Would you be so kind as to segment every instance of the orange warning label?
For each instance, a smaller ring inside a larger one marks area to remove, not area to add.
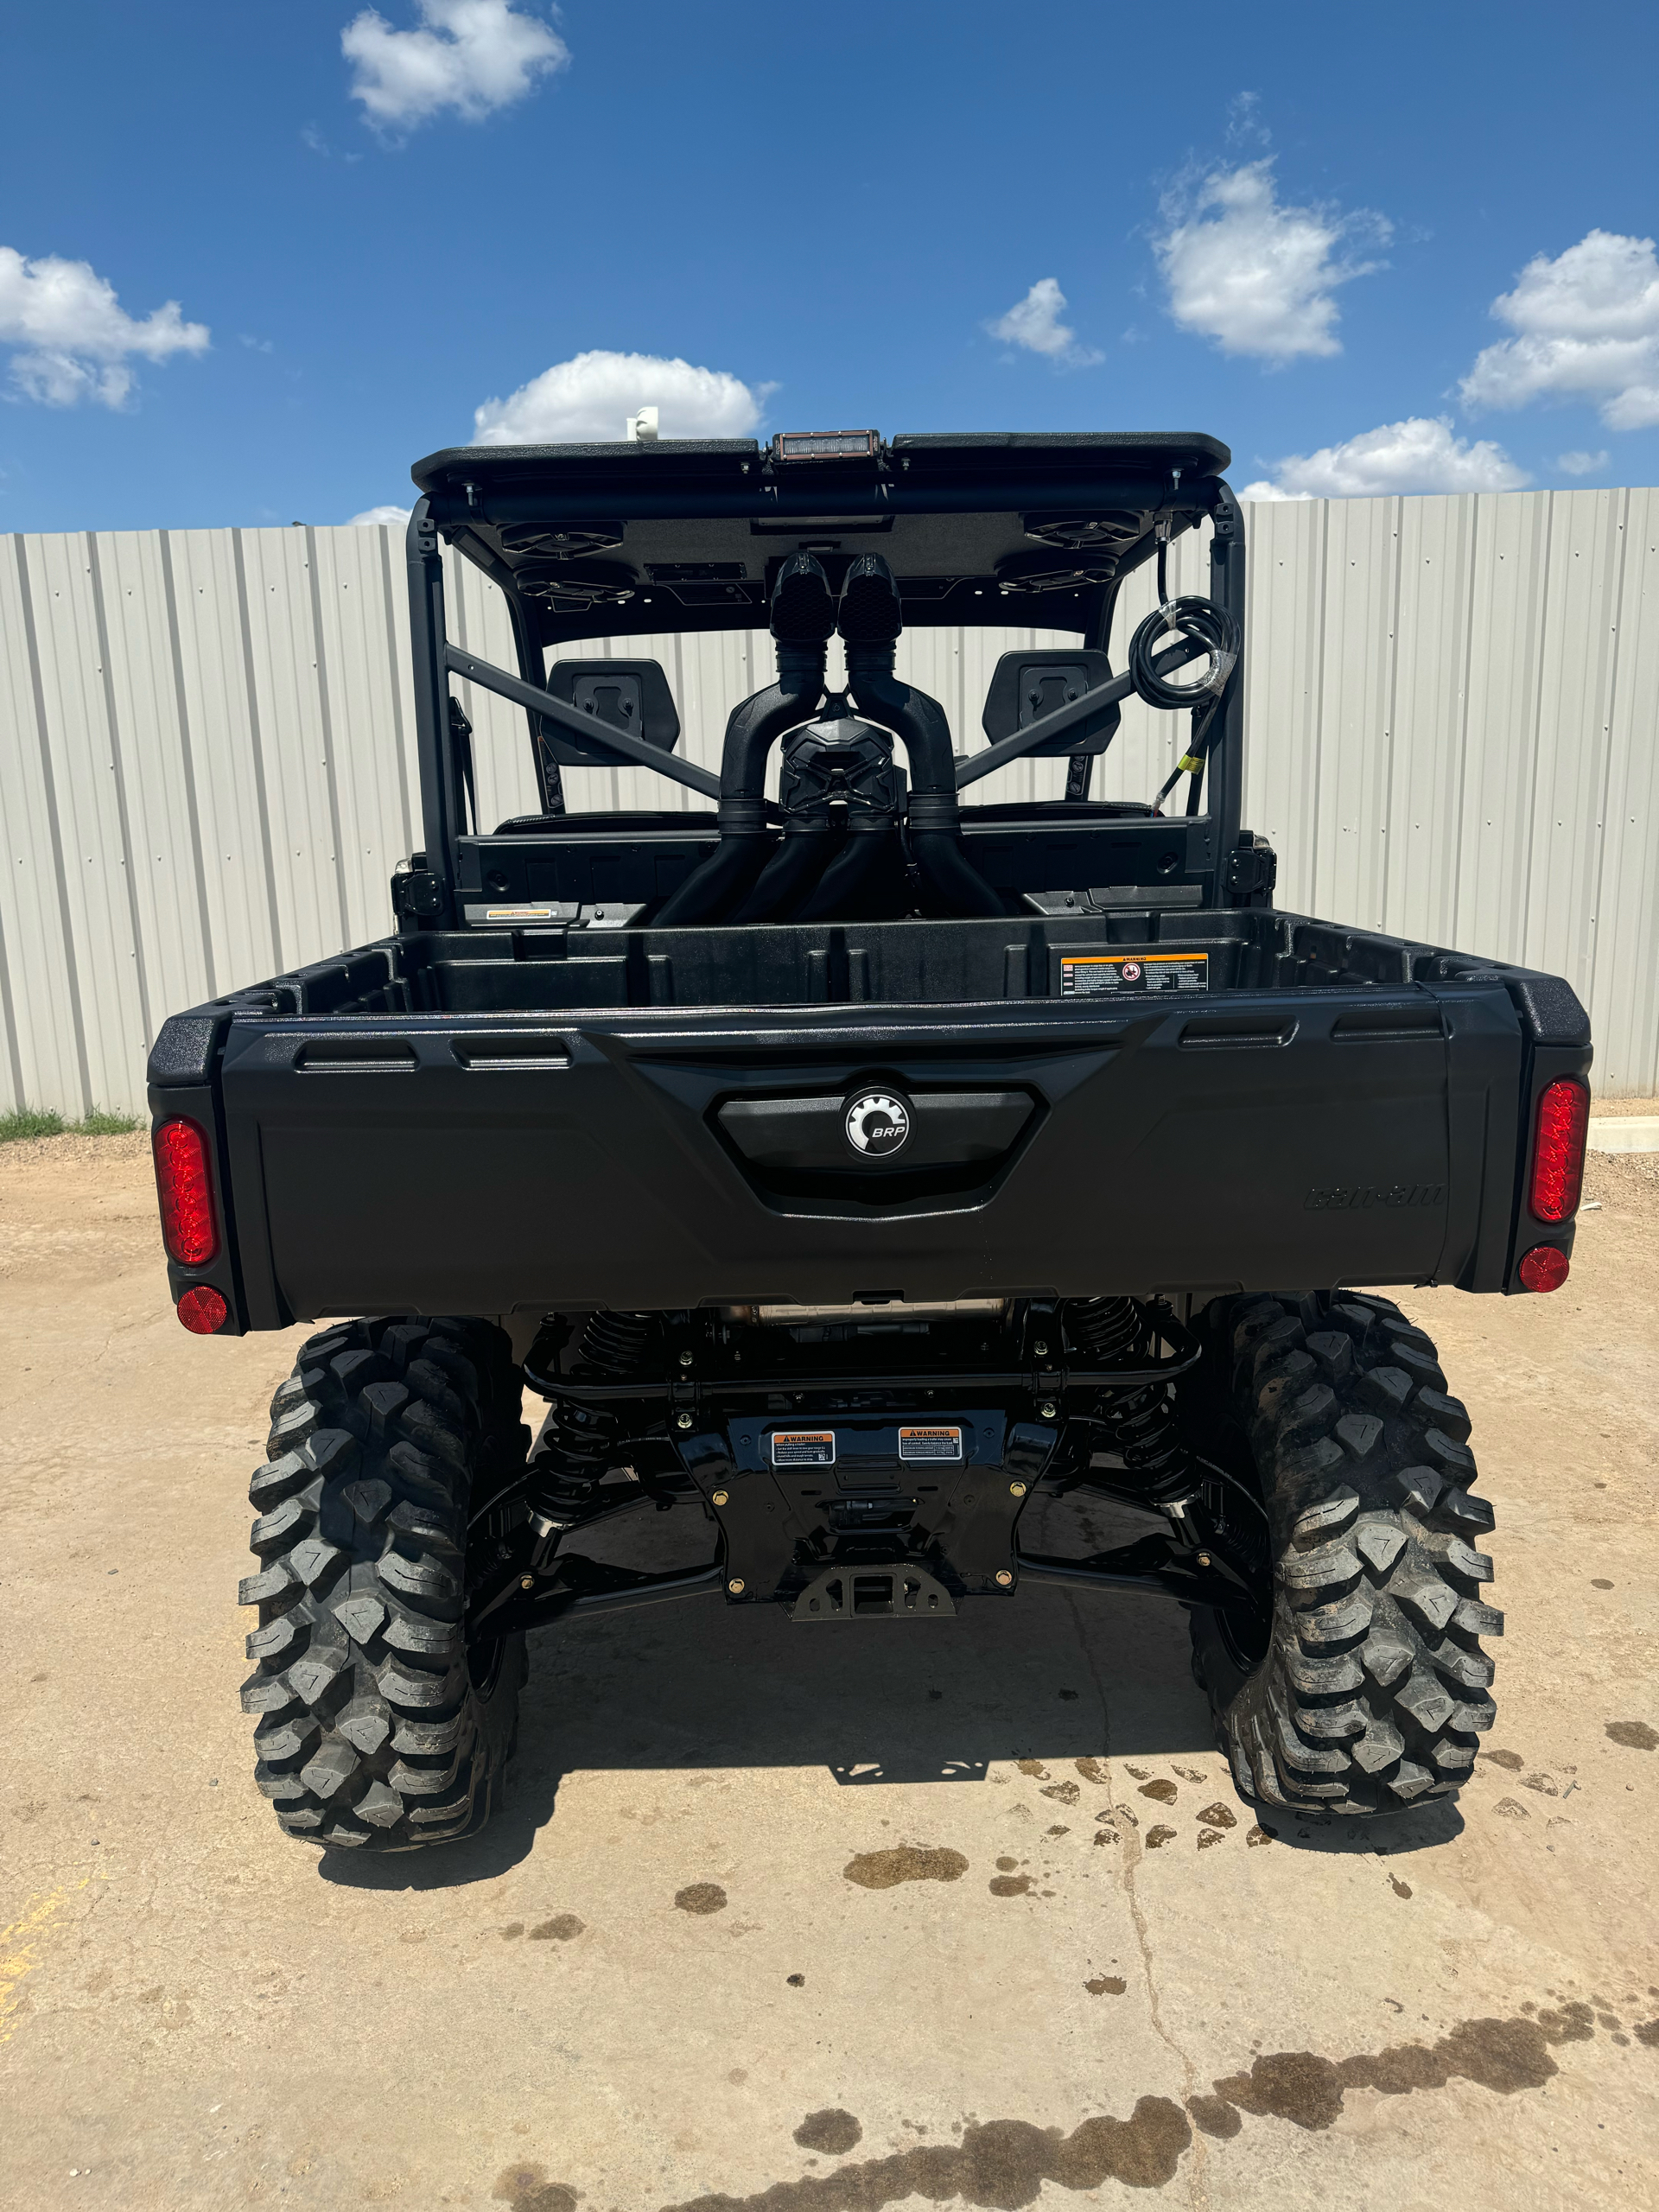
[[[901,1461],[952,1462],[963,1459],[962,1430],[958,1426],[912,1426],[899,1427],[898,1433],[899,1455]]]
[[[798,1465],[828,1465],[835,1464],[836,1459],[836,1435],[834,1431],[815,1432],[774,1432],[772,1437],[772,1461],[774,1466]]]
[[[1208,954],[1200,953],[1149,953],[1136,955],[1063,957],[1059,964],[1062,995],[1136,995],[1208,990]]]

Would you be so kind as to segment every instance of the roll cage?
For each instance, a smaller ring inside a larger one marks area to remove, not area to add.
[[[810,552],[836,590],[855,561],[875,552],[892,568],[906,627],[1027,626],[1075,632],[1086,652],[1104,655],[1122,582],[1167,542],[1211,521],[1210,599],[1243,626],[1246,556],[1241,508],[1222,475],[1230,451],[1202,434],[868,435],[857,452],[800,455],[796,438],[448,448],[421,461],[407,538],[424,848],[394,887],[404,926],[452,928],[485,917],[480,899],[522,898],[533,880],[563,892],[594,880],[601,846],[615,846],[609,879],[639,907],[715,834],[712,816],[567,816],[556,746],[594,741],[594,720],[549,689],[546,649],[580,638],[762,628],[782,564]],[[1153,808],[1088,799],[1091,721],[1135,688],[1129,675],[1112,675],[957,765],[959,788],[1028,752],[1071,752],[1065,801],[963,809],[961,821],[979,865],[1010,906],[1084,887],[1162,891],[1178,904],[1261,904],[1271,883],[1271,857],[1241,828],[1243,653],[1217,700],[1205,699],[1207,756],[1186,817],[1153,826]],[[524,709],[543,812],[485,836],[471,809],[470,732],[449,694],[457,675]],[[442,544],[446,542],[497,583],[509,609],[517,673],[471,655],[447,636]],[[720,777],[607,721],[606,747],[715,801]],[[1200,649],[1179,645],[1155,664],[1173,671]]]

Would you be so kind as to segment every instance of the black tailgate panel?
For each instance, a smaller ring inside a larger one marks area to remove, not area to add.
[[[834,1006],[698,1014],[639,1008],[552,1020],[454,1016],[237,1021],[226,1046],[222,1085],[252,1325],[378,1310],[472,1313],[601,1305],[635,1310],[778,1299],[831,1303],[871,1294],[918,1300],[1469,1279],[1483,1200],[1508,1224],[1522,1039],[1507,995],[1494,987],[1235,993],[1206,1009],[989,1004],[943,1009]],[[1003,1115],[1010,1140],[909,1175],[770,1175],[743,1156],[721,1110],[736,1102],[844,1096],[880,1083],[920,1099],[1020,1093],[1032,1110]]]

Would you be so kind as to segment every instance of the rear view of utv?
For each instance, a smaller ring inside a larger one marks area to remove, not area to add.
[[[1191,1615],[1194,1668],[1241,1796],[1253,1803],[1372,1815],[1454,1795],[1493,1719],[1490,1563],[1468,1418],[1427,1338],[1377,1287],[1538,1294],[1567,1277],[1588,1108],[1589,1027],[1566,982],[1498,962],[1275,911],[1274,853],[1241,824],[1246,534],[1219,443],[1198,435],[909,435],[855,432],[735,441],[446,450],[419,464],[407,552],[425,846],[393,878],[394,934],[168,1020],[149,1064],[161,1213],[178,1317],[203,1336],[319,1324],[273,1400],[268,1459],[254,1474],[249,1681],[259,1784],[289,1834],[329,1847],[402,1851],[476,1833],[501,1797],[532,1628],[581,1613],[685,1600],[772,1613],[756,1633],[933,1637],[971,1605],[1016,1605],[1030,1583],[1168,1594]],[[1001,654],[982,699],[983,743],[916,684],[916,632],[992,626],[1053,640]],[[539,810],[490,824],[455,678],[522,708]],[[1090,795],[1131,694],[1166,715],[1168,776],[1135,801]],[[517,670],[464,650],[446,628],[444,545],[499,588]],[[683,788],[664,811],[568,812],[568,771],[641,766]],[[671,1570],[608,1564],[620,1516],[673,1510],[696,1540]],[[1112,1501],[1131,1539],[1083,1556],[1042,1548],[1067,1493]],[[1051,800],[964,804],[988,772],[1027,756],[1051,761]],[[682,713],[728,706],[718,775],[678,752]],[[1167,547],[1192,531],[1208,544],[1208,594],[1167,599]],[[1113,635],[1123,580],[1154,562],[1158,604],[1130,635]],[[710,703],[705,672],[717,664],[757,690]]]

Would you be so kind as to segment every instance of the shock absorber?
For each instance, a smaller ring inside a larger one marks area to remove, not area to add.
[[[1130,1484],[1178,1522],[1199,1484],[1188,1450],[1181,1438],[1167,1384],[1158,1380],[1101,1390],[1095,1418],[1107,1433],[1108,1447],[1121,1455]],[[1128,1363],[1144,1354],[1152,1332],[1141,1303],[1128,1295],[1066,1300],[1064,1319],[1068,1338],[1099,1367]]]
[[[623,1427],[615,1412],[555,1395],[550,1399],[546,1423],[527,1469],[529,1517],[535,1537],[531,1563],[540,1569],[567,1533],[588,1516],[596,1489],[608,1470]],[[577,1363],[606,1379],[620,1380],[638,1367],[650,1339],[651,1318],[646,1314],[615,1313],[601,1309],[588,1315],[578,1348]]]

